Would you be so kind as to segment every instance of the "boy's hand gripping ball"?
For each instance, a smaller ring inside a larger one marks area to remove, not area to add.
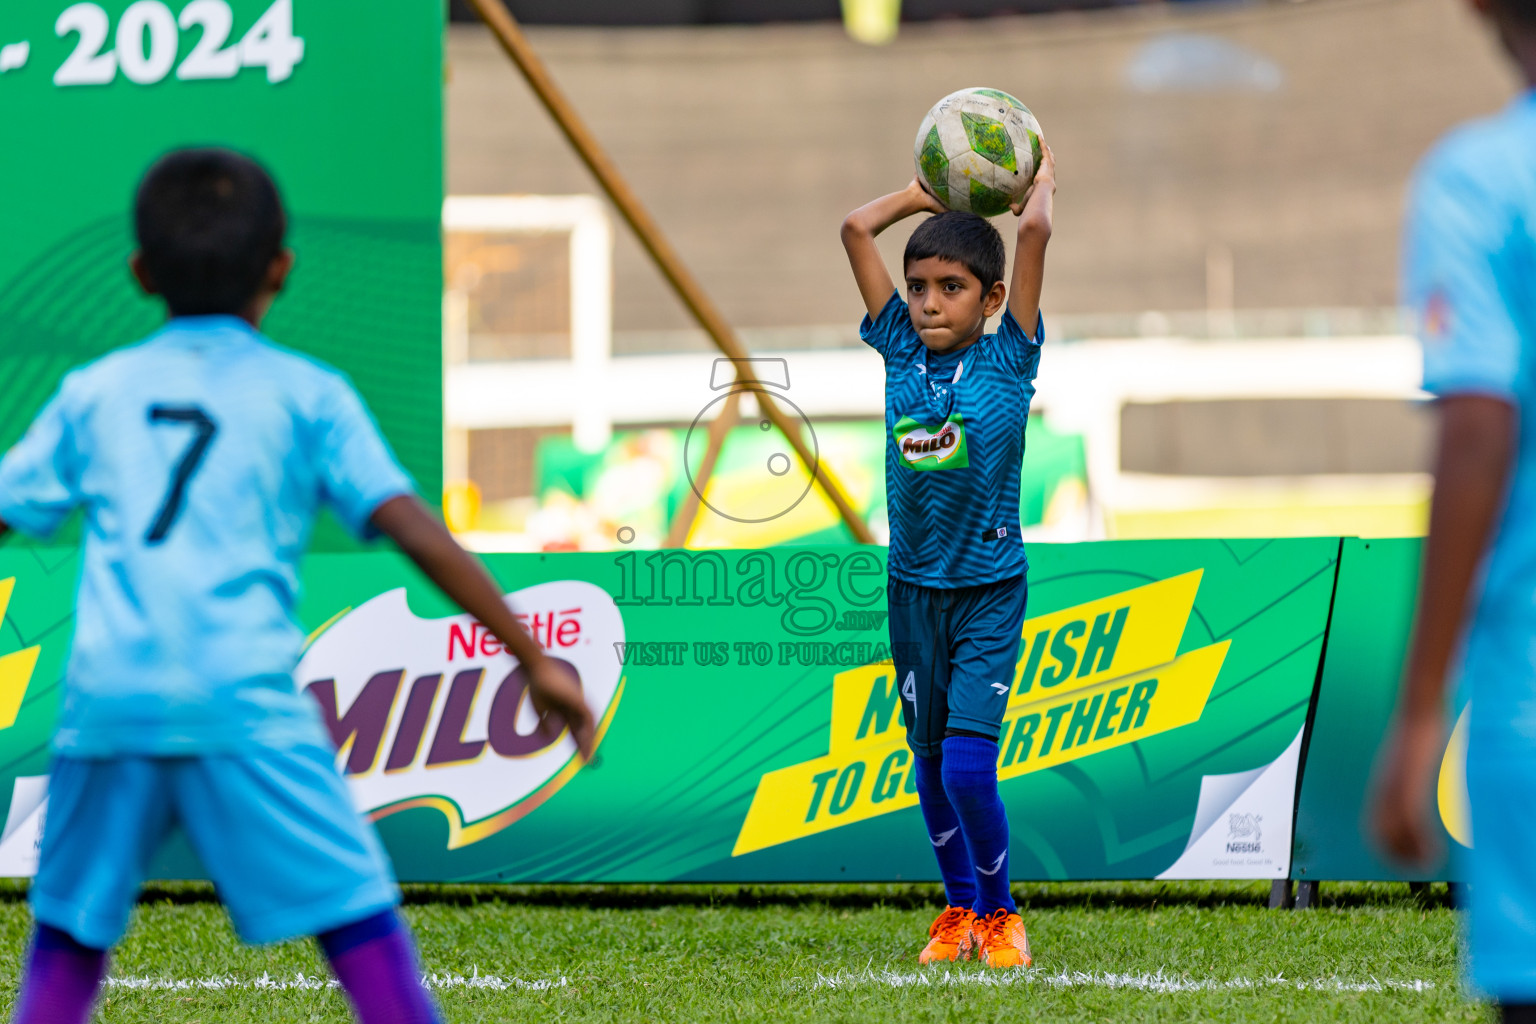
[[[936,104],[921,123],[914,146],[918,182],[949,209],[993,217],[1008,211],[1011,205],[1022,201],[1042,160],[1041,127],[1032,113],[1019,99],[997,89],[968,88],[950,94]]]

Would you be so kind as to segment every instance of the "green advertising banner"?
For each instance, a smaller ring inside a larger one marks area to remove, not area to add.
[[[1459,879],[1454,857],[1445,857],[1437,864],[1407,871],[1385,860],[1366,837],[1371,779],[1394,710],[1414,612],[1422,545],[1421,539],[1383,540],[1344,540],[1338,588],[1298,802],[1292,876],[1308,880],[1387,880],[1420,881]],[[1448,854],[1470,838],[1465,793],[1465,699],[1458,696],[1437,788],[1437,809],[1443,850]]]
[[[319,554],[308,559],[302,620],[313,632],[295,679],[317,702],[359,806],[375,820],[402,879],[449,881],[752,881],[933,879],[937,874],[917,803],[885,623],[884,549],[813,546],[759,551],[685,551],[493,556],[488,560],[527,627],[550,653],[575,667],[602,722],[598,762],[579,768],[562,726],[531,709],[520,669],[479,624],[457,612],[396,554]],[[1007,705],[998,767],[1011,826],[1015,878],[1283,878],[1289,873],[1297,764],[1333,592],[1338,541],[1326,540],[1131,542],[1031,546],[1030,603]],[[46,805],[46,750],[68,636],[74,555],[58,550],[0,550],[0,576],[9,605],[0,639],[0,714],[16,709],[0,738],[0,792],[10,793],[0,873],[27,874]],[[196,865],[172,850],[162,867],[170,875],[195,873]]]
[[[9,0],[0,6],[0,110],[8,137],[0,170],[0,220],[7,244],[0,248],[0,452],[15,442],[66,370],[152,332],[162,317],[160,306],[138,294],[127,273],[133,187],[154,159],[179,145],[223,145],[249,152],[274,171],[291,212],[291,244],[299,258],[295,274],[264,328],[275,339],[350,373],[423,493],[435,501],[441,482],[441,280],[443,5],[437,0]],[[328,524],[316,538],[320,547],[346,547],[339,528]]]
[[[62,681],[74,619],[74,598],[79,562],[74,550],[8,547],[0,551],[0,791],[9,797],[0,844],[0,876],[30,876],[35,870],[45,801],[50,742],[59,707]]]

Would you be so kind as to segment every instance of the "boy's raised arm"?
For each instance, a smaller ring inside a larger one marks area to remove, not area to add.
[[[841,236],[859,289],[871,320],[877,318],[896,289],[874,240],[877,235],[896,222],[919,212],[942,213],[946,208],[914,179],[905,189],[882,197],[850,213],[843,222]]]
[[[514,655],[529,673],[530,693],[539,711],[559,711],[570,729],[584,760],[590,760],[595,748],[595,719],[576,681],[545,655],[534,639],[522,628],[504,601],[501,590],[474,556],[462,548],[449,532],[414,496],[399,496],[383,503],[374,513],[370,523],[393,541],[447,596],[482,623]]]
[[[1053,153],[1048,145],[1042,145],[1043,158],[1032,185],[1023,202],[1012,207],[1014,213],[1019,216],[1015,258],[1009,297],[1009,309],[1017,322],[1026,332],[1033,334],[1038,321],[1040,300],[1042,292],[1046,249],[1052,233],[1053,197],[1056,188]]]

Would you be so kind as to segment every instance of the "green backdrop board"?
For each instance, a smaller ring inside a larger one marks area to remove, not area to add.
[[[315,633],[296,674],[330,727],[359,806],[370,812],[405,880],[628,881],[934,879],[935,869],[918,810],[885,627],[883,548],[813,547],[795,549],[491,556],[488,561],[540,643],[576,668],[604,723],[599,764],[578,770],[559,724],[541,720],[528,704],[520,671],[478,624],[454,610],[394,553],[324,553],[308,559],[302,622]],[[1016,878],[1285,877],[1289,869],[1297,761],[1333,592],[1338,541],[1329,540],[1132,542],[1032,546],[1030,610],[1013,679],[998,682],[1007,705],[999,762]],[[11,795],[0,873],[25,874],[45,791],[46,745],[68,631],[73,555],[53,550],[0,550],[0,579],[16,579],[0,645],[0,697],[13,693],[21,713],[0,735],[0,792]],[[162,869],[173,876],[196,868],[173,853]]]
[[[1458,879],[1454,857],[1426,867],[1407,871],[1385,860],[1367,840],[1362,826],[1367,820],[1371,778],[1393,713],[1414,612],[1422,540],[1344,540],[1337,593],[1311,734],[1301,781],[1296,823],[1293,874],[1297,879],[1404,880]],[[1456,820],[1460,803],[1452,786],[1439,801],[1437,820],[1444,851],[1448,854],[1457,847],[1444,823]],[[1451,754],[1449,783],[1461,767],[1464,751]],[[1465,703],[1459,696],[1452,704],[1458,718]]]
[[[0,874],[30,875],[35,867],[49,760],[49,745],[59,706],[62,678],[74,621],[73,604],[79,561],[74,550],[8,547],[0,550],[0,728],[0,791],[10,795],[0,839]]]
[[[134,184],[157,156],[177,146],[216,144],[246,150],[272,168],[290,208],[298,270],[265,326],[273,338],[350,373],[425,495],[436,500],[441,480],[441,270],[443,11],[438,0],[101,0],[9,0],[0,6],[0,109],[8,139],[0,169],[0,355],[0,451],[15,441],[66,370],[152,331],[162,317],[158,305],[137,295],[124,265],[132,246],[129,212]],[[327,526],[317,539],[322,548],[342,543],[338,528]]]

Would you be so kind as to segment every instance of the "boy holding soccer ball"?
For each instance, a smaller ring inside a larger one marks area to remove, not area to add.
[[[886,361],[887,482],[890,528],[888,600],[890,633],[921,809],[944,882],[947,906],[933,924],[920,961],[965,959],[972,950],[990,967],[1021,967],[1032,963],[1026,933],[1009,888],[1007,819],[997,786],[998,737],[1015,670],[1026,603],[1028,566],[1020,536],[1019,481],[1025,431],[1044,336],[1039,307],[1055,187],[1053,156],[1045,146],[1032,188],[1011,208],[1018,218],[1011,286],[1004,286],[1005,246],[997,230],[980,215],[950,211],[918,182],[864,206],[844,219],[841,235],[868,314],[860,334]],[[934,214],[913,232],[904,256],[905,299],[896,292],[874,237],[899,220],[920,213]],[[988,319],[1003,314],[996,334],[985,334]]]

